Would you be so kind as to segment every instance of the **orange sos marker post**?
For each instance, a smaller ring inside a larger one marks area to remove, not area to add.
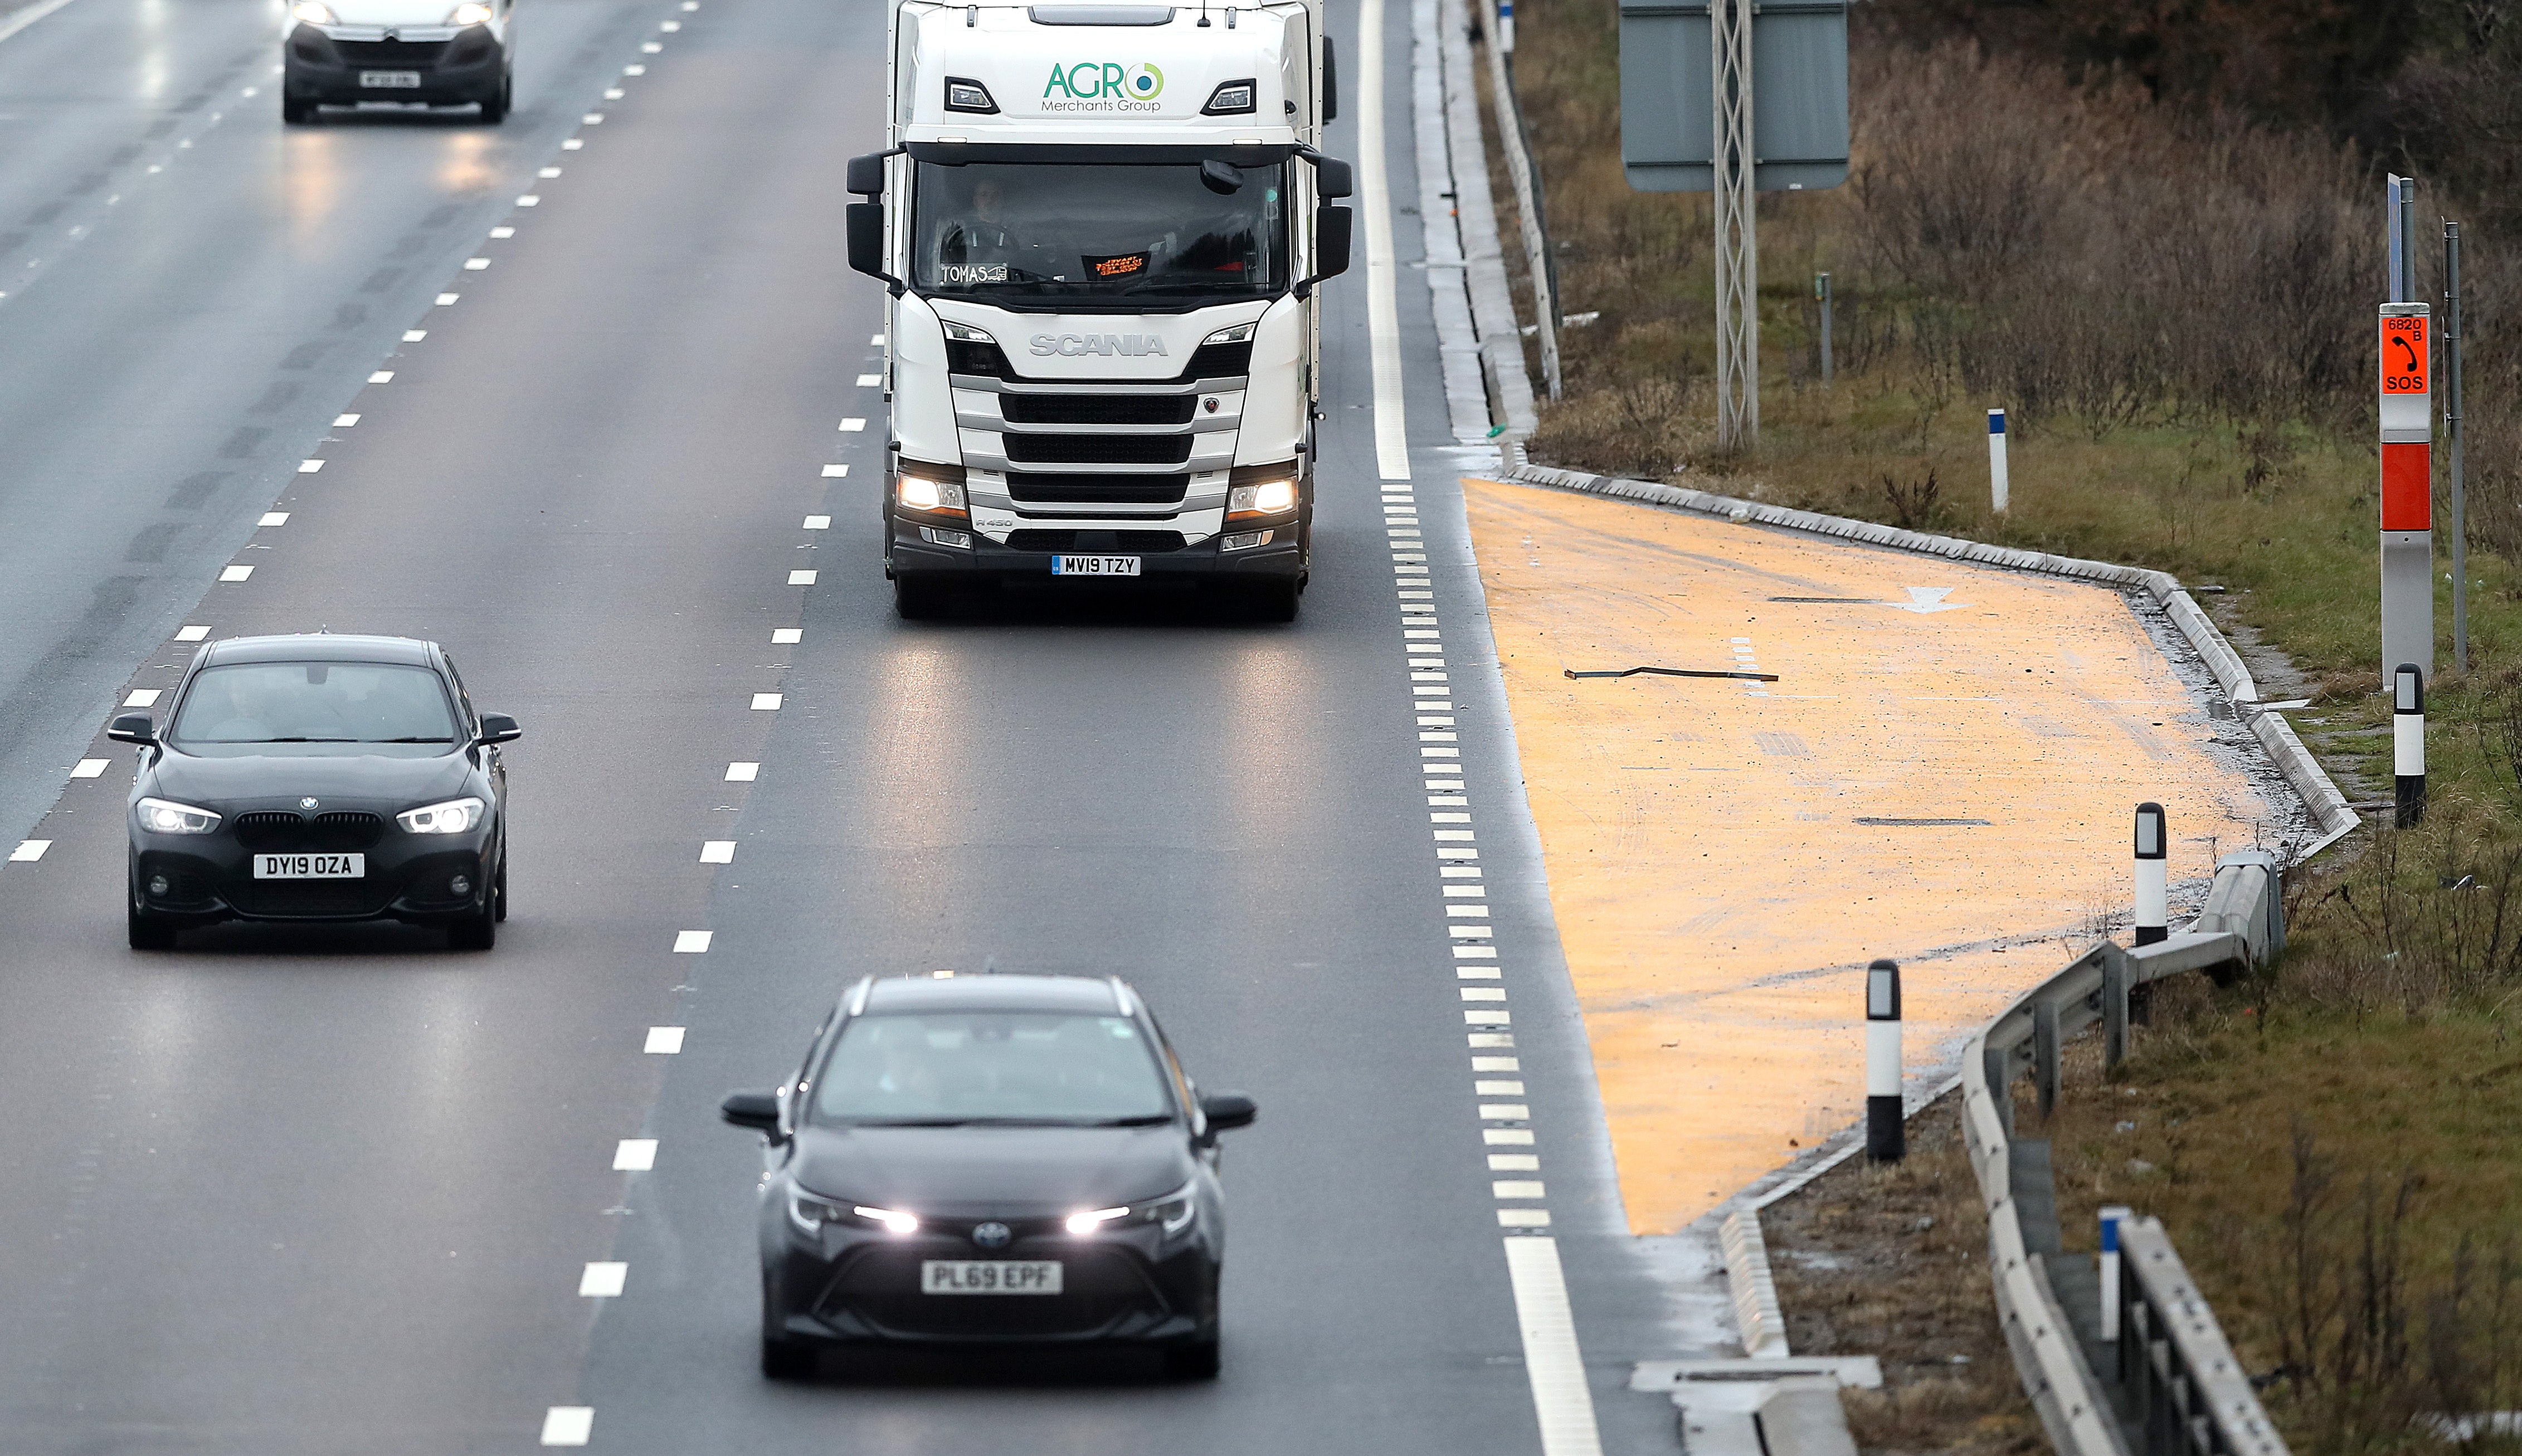
[[[2431,480],[2432,423],[2429,305],[2388,304],[2379,306],[2381,658],[2384,684],[2397,664],[2414,663],[2432,677],[2434,662]]]

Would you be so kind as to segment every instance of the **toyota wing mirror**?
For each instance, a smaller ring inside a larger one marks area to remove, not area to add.
[[[1222,1092],[1202,1095],[1200,1101],[1207,1133],[1212,1136],[1221,1132],[1250,1125],[1257,1117],[1257,1105],[1251,1098],[1240,1093]]]
[[[779,1102],[775,1094],[769,1092],[739,1092],[730,1094],[722,1102],[722,1120],[736,1126],[753,1129],[774,1138],[779,1136]]]
[[[106,735],[111,740],[148,746],[158,742],[153,720],[146,714],[128,714],[118,716],[111,721]]]
[[[509,742],[521,738],[522,730],[515,718],[504,714],[485,713],[481,715],[481,728],[479,741],[484,744],[495,744]]]
[[[1347,208],[1321,207],[1316,210],[1315,250],[1315,272],[1295,286],[1293,292],[1298,299],[1308,297],[1316,284],[1344,272],[1349,268],[1351,255],[1352,213]]]

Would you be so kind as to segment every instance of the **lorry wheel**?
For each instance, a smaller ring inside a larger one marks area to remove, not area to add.
[[[897,572],[894,581],[896,611],[904,620],[924,620],[942,615],[946,609],[948,593],[945,585],[923,574]]]
[[[1300,594],[1303,584],[1299,578],[1289,577],[1256,583],[1247,587],[1251,612],[1256,620],[1274,623],[1293,622],[1298,615]]]

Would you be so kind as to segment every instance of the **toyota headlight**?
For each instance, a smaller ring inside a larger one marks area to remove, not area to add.
[[[890,1234],[907,1235],[919,1231],[920,1222],[916,1215],[909,1211],[853,1204],[851,1211],[854,1216],[883,1226]]]
[[[448,19],[448,23],[459,27],[485,24],[492,19],[493,12],[490,6],[478,0],[466,0],[452,11]]]
[[[221,816],[210,811],[157,798],[141,798],[134,807],[140,826],[148,831],[163,834],[204,834],[213,831],[221,822]]]
[[[291,16],[300,23],[320,26],[327,26],[339,23],[337,17],[330,7],[319,0],[299,0],[291,9]]]
[[[816,1234],[826,1224],[844,1224],[852,1219],[851,1210],[845,1206],[792,1188],[788,1191],[786,1200],[787,1215],[792,1224],[805,1233]]]
[[[1167,1237],[1179,1234],[1191,1222],[1197,1211],[1196,1185],[1194,1181],[1163,1198],[1138,1206],[1133,1210],[1140,1220],[1158,1226]]]
[[[1231,488],[1229,496],[1228,520],[1283,515],[1294,510],[1297,503],[1297,485],[1293,479],[1281,479]]]
[[[485,808],[484,801],[475,797],[466,797],[402,812],[397,816],[397,822],[405,831],[415,834],[454,834],[468,831],[480,822]]]

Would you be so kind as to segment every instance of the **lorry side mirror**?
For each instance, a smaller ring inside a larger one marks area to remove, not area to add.
[[[884,231],[885,217],[883,205],[878,203],[853,203],[846,207],[845,219],[848,263],[852,268],[892,285],[897,282],[885,269]]]
[[[1353,181],[1351,164],[1345,161],[1325,156],[1317,156],[1313,160],[1316,170],[1318,193],[1324,199],[1345,199],[1352,195]]]
[[[1317,209],[1314,278],[1318,281],[1337,276],[1348,270],[1351,258],[1352,229],[1352,213],[1348,208],[1322,207]]]
[[[881,198],[885,191],[885,164],[887,154],[879,153],[852,158],[846,166],[846,190],[852,194],[871,199]]]

